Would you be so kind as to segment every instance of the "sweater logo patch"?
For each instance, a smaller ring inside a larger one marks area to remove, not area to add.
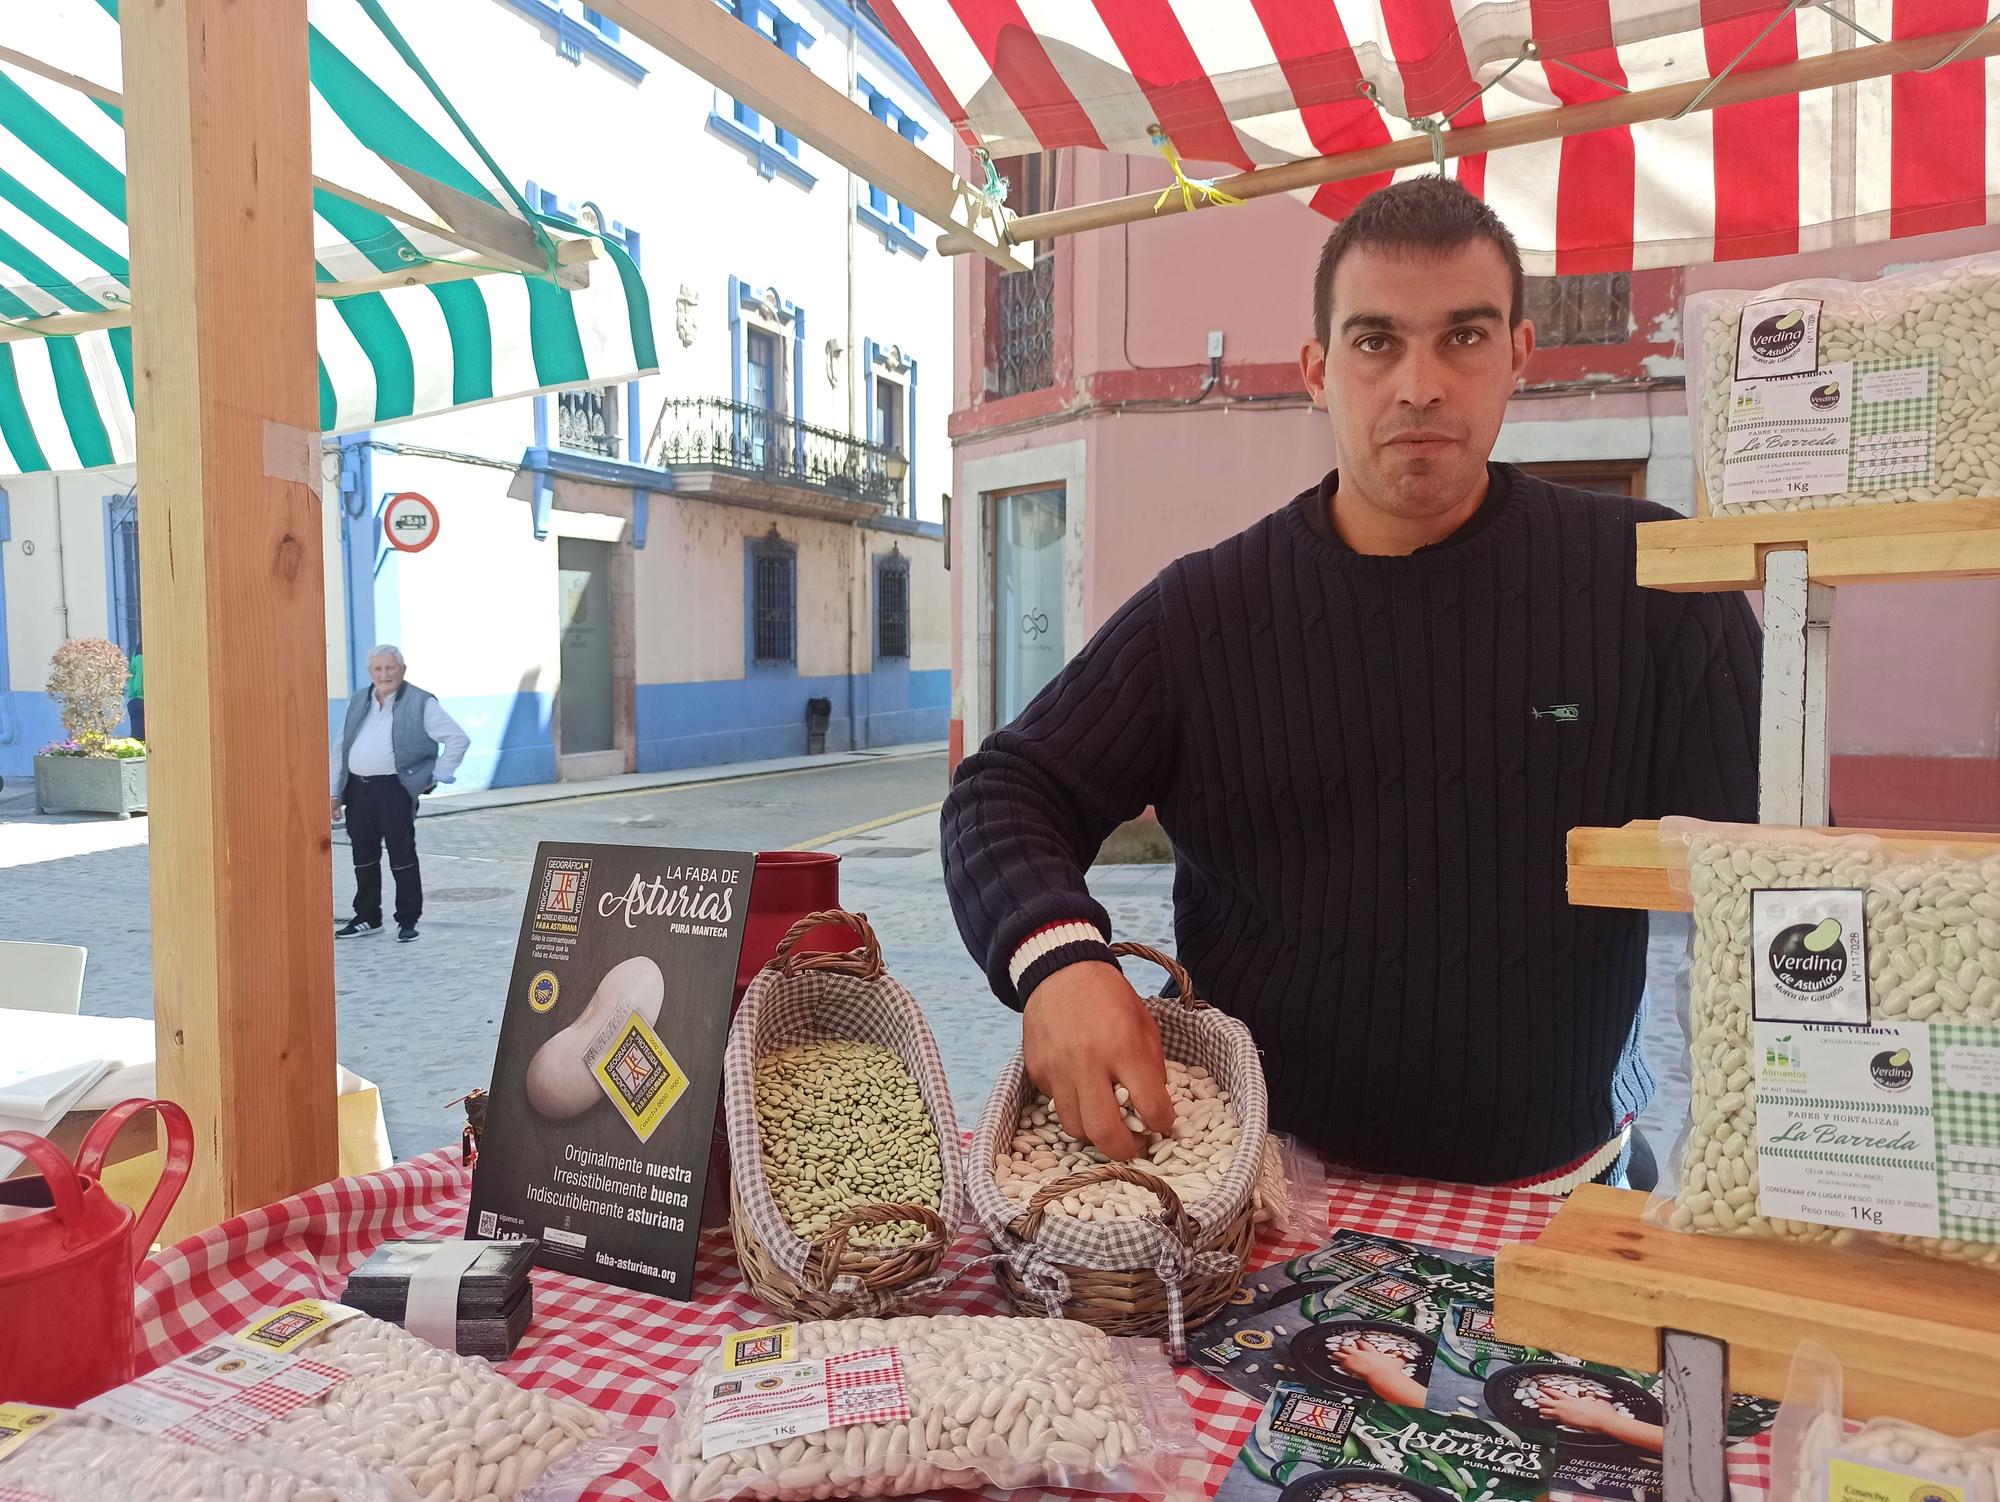
[[[1535,720],[1549,719],[1561,723],[1578,722],[1581,718],[1581,707],[1573,703],[1553,705],[1545,708],[1531,707],[1531,715]]]

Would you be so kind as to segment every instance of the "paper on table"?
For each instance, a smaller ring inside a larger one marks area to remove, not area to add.
[[[19,1130],[45,1137],[111,1067],[108,1061],[96,1060],[73,1072],[69,1083],[60,1093],[46,1099],[41,1109],[32,1115],[11,1110],[0,1111],[0,1131]],[[0,1146],[0,1178],[10,1175],[21,1160],[21,1154]]]

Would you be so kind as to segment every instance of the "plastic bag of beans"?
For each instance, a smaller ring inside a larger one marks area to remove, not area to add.
[[[812,1322],[727,1334],[677,1393],[676,1410],[654,1464],[676,1502],[895,1496],[989,1485],[1004,1490],[1034,1486],[1155,1497],[1177,1494],[1196,1480],[1203,1452],[1158,1342],[1116,1339],[1075,1321],[987,1316],[942,1316]]]
[[[1914,1497],[1963,1496],[1967,1502],[1996,1502],[2000,1497],[2000,1430],[1987,1430],[1961,1439],[1902,1418],[1876,1417],[1861,1423],[1843,1418],[1844,1374],[1838,1356],[1810,1340],[1798,1346],[1773,1434],[1771,1492],[1774,1502],[1813,1502],[1852,1491],[1835,1483],[1835,1468],[1858,1468],[1873,1490]]]
[[[2000,416],[1989,395],[2000,372],[2000,256],[1990,253],[1926,266],[1870,282],[1798,281],[1759,290],[1706,291],[1688,297],[1684,317],[1693,448],[1711,512],[1812,509],[1870,503],[2000,495]]]
[[[564,1502],[623,1463],[641,1438],[578,1402],[519,1387],[482,1359],[443,1351],[400,1328],[335,1303],[308,1299],[264,1314],[238,1335],[217,1340],[82,1406],[86,1416],[210,1453],[229,1466],[264,1466],[361,1499],[407,1502]],[[189,1496],[234,1496],[196,1489]]]
[[[1988,845],[1886,841],[1875,836],[1673,820],[1661,825],[1671,878],[1689,898],[1694,921],[1680,995],[1692,1077],[1690,1119],[1651,1203],[1653,1216],[1675,1229],[1848,1245],[1868,1240],[2000,1269],[2000,856]]]
[[[0,1502],[232,1502],[253,1497],[269,1502],[405,1502],[414,1495],[400,1479],[372,1475],[357,1465],[335,1462],[322,1466],[311,1479],[281,1465],[215,1451],[132,1429],[87,1414],[13,1404],[0,1404]]]

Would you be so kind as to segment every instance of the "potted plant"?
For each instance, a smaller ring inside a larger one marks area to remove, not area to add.
[[[35,758],[36,812],[94,812],[125,818],[147,806],[146,746],[140,741],[111,734],[125,712],[126,658],[116,644],[98,637],[66,641],[53,656],[46,690],[58,704],[66,739],[44,746]]]

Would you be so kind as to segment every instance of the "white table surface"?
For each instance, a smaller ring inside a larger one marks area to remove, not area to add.
[[[98,1111],[132,1097],[151,1098],[155,1090],[155,1033],[152,1019],[70,1015],[0,1007],[0,1051],[26,1045],[55,1052],[79,1063],[93,1059],[109,1059],[116,1066],[75,1103],[73,1111]],[[338,1089],[342,1095],[374,1087],[369,1082],[341,1066]]]

